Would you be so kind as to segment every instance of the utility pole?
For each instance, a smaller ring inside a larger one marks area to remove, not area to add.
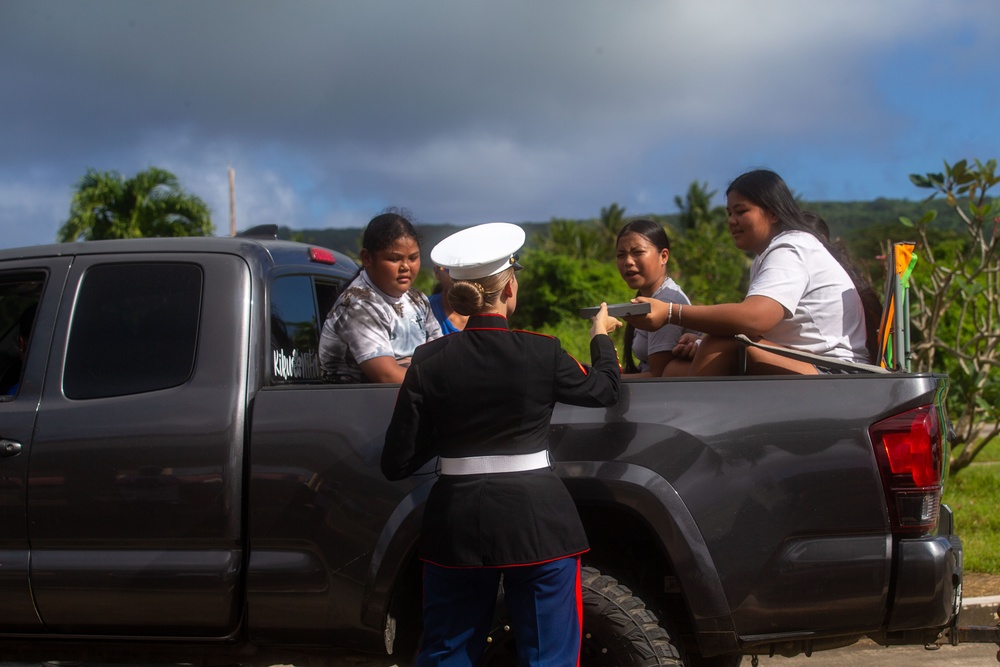
[[[230,214],[230,234],[232,237],[236,236],[235,198],[235,172],[230,163],[228,170],[229,180],[229,192]]]

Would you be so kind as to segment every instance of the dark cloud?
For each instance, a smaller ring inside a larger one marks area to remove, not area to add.
[[[628,4],[581,1],[478,3],[455,0],[368,2],[266,2],[254,0],[12,0],[0,6],[0,57],[3,91],[0,164],[0,222],[10,227],[6,244],[50,241],[66,213],[73,184],[89,167],[130,173],[154,165],[175,171],[187,188],[211,202],[220,231],[228,227],[227,164],[237,167],[237,214],[242,226],[272,221],[297,227],[360,225],[386,204],[405,205],[427,221],[537,220],[592,216],[614,200],[637,212],[671,212],[674,198],[696,179],[719,189],[746,166],[772,165],[808,198],[900,196],[886,175],[920,170],[907,165],[927,158],[931,170],[954,148],[927,138],[934,123],[893,84],[893,77],[929,70],[942,80],[957,74],[946,64],[997,55],[986,17],[1000,14],[992,2],[801,3],[796,0],[694,3],[642,1]],[[911,133],[922,133],[921,152],[909,150]],[[921,56],[925,44],[953,45]]]

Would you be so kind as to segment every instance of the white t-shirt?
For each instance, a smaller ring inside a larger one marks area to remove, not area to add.
[[[633,340],[632,349],[633,354],[639,361],[637,367],[641,373],[649,370],[648,360],[650,355],[660,352],[672,351],[682,334],[691,330],[675,324],[668,324],[655,331],[651,332],[636,330]],[[667,276],[664,281],[650,297],[662,301],[688,305],[692,303],[676,282]]]
[[[769,297],[781,304],[785,311],[785,319],[764,335],[765,339],[776,344],[817,354],[859,362],[869,362],[866,346],[865,316],[861,299],[849,275],[818,239],[808,232],[793,230],[778,234],[752,264],[747,296],[758,295]]]
[[[325,380],[337,382],[367,382],[359,363],[381,356],[392,357],[399,360],[412,356],[417,346],[442,336],[440,326],[433,314],[426,296],[413,288],[397,299],[376,288],[363,269],[350,285],[340,294],[323,325],[319,348],[320,361]]]

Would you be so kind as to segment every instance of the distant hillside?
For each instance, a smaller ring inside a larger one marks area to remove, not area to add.
[[[914,220],[920,218],[927,209],[932,208],[937,209],[940,223],[944,228],[953,228],[961,224],[954,213],[943,199],[935,199],[930,202],[902,200],[893,200],[880,198],[870,202],[800,202],[801,208],[813,211],[825,219],[831,230],[831,236],[848,237],[860,229],[885,225],[897,226],[900,217],[907,217]]]
[[[901,216],[917,219],[930,207],[938,209],[940,227],[955,229],[960,227],[961,223],[943,200],[935,200],[929,203],[879,198],[869,202],[800,202],[802,208],[815,212],[826,220],[833,238],[841,238],[852,248],[857,245],[869,246],[878,239],[902,240],[911,234],[898,221]],[[298,240],[334,249],[356,257],[360,250],[363,228],[338,228],[294,230],[287,227],[279,227],[278,238]],[[460,228],[459,226],[442,224],[422,224],[417,227],[423,237],[423,248],[428,251],[439,241]],[[533,235],[544,233],[548,226],[548,222],[519,223],[528,234],[529,244]],[[675,212],[663,215],[670,223],[678,217]]]

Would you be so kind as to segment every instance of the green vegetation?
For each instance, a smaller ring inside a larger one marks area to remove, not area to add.
[[[176,177],[168,171],[154,167],[138,173],[133,178],[126,178],[118,172],[99,172],[91,168],[79,182],[72,200],[69,218],[59,230],[57,239],[61,242],[84,240],[117,239],[152,237],[205,236],[215,233],[207,204],[197,196],[185,192]]]
[[[931,191],[930,198],[943,197],[947,206],[949,223],[941,224],[938,210],[930,207],[916,221],[905,217],[899,220],[915,233],[920,260],[911,294],[911,318],[913,331],[913,369],[948,373],[951,383],[948,398],[948,409],[956,435],[951,465],[953,473],[969,465],[987,443],[1000,435],[1000,336],[1000,202],[989,196],[989,191],[1000,182],[996,160],[968,162],[962,159],[952,165],[945,162],[943,172],[909,176],[914,185]],[[942,235],[943,228],[953,233]]]
[[[956,531],[962,538],[964,547],[965,571],[1000,575],[1000,513],[996,512],[1000,504],[1000,438],[996,438],[983,448],[975,463],[965,468],[961,475],[953,476],[947,480],[943,501],[951,507],[955,514]]]
[[[980,462],[966,468],[961,475],[951,477],[947,482],[943,501],[955,511],[956,532],[962,537],[964,549],[964,567],[966,571],[993,574],[1000,574],[1000,512],[996,512],[1000,502],[1000,465],[996,461],[1000,456],[1000,439],[992,442],[982,456],[990,458],[990,462]]]
[[[993,463],[1000,462],[1000,438],[996,438],[987,445],[977,457],[977,462],[984,463],[992,462]],[[998,478],[998,487],[1000,487],[1000,478]]]
[[[583,260],[568,256],[529,250],[520,254],[525,266],[531,268],[520,272],[518,276],[519,292],[517,307],[512,319],[512,324],[525,329],[538,329],[544,326],[554,326],[565,322],[586,329],[590,324],[579,318],[579,309],[604,302],[613,303],[627,301],[635,295],[621,279],[614,263],[589,260]]]

